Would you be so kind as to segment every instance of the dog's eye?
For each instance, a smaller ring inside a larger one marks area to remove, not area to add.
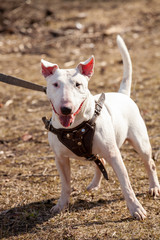
[[[76,86],[77,88],[81,86],[81,84],[77,82],[76,81]]]
[[[58,83],[54,83],[52,84],[56,89],[58,87]]]

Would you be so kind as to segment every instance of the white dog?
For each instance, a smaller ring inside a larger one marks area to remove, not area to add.
[[[126,140],[129,141],[140,155],[144,163],[149,179],[149,193],[155,197],[160,195],[160,187],[157,176],[155,164],[151,157],[151,148],[145,124],[139,112],[137,105],[131,100],[130,95],[132,76],[132,67],[129,54],[124,42],[119,35],[117,38],[117,43],[123,60],[124,68],[123,79],[118,93],[105,93],[105,102],[101,112],[96,121],[96,126],[93,141],[92,153],[97,154],[111,165],[117,176],[120,183],[123,194],[127,203],[127,206],[132,216],[138,219],[145,219],[146,215],[146,212],[136,197],[134,192],[131,186],[127,171],[122,159],[119,149]],[[94,66],[94,58],[93,56],[86,61],[81,63],[74,69],[59,69],[58,65],[42,60],[41,61],[42,73],[47,81],[47,95],[53,107],[53,113],[51,121],[52,126],[57,129],[70,129],[74,128],[83,122],[92,118],[95,110],[95,102],[99,97],[99,95],[93,96],[88,89],[88,82],[93,74]],[[71,190],[70,183],[70,165],[69,158],[84,159],[77,156],[59,141],[56,134],[49,132],[48,136],[50,145],[55,154],[56,165],[60,175],[62,187],[59,201],[52,209],[53,213],[56,213],[64,209],[68,204]],[[98,167],[96,166],[95,174],[92,181],[88,187],[88,190],[97,189],[100,185],[102,174]]]

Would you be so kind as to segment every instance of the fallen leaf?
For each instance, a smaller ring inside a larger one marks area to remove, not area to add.
[[[7,101],[4,106],[7,107],[13,103],[13,100],[11,99]]]
[[[27,133],[26,133],[22,136],[22,140],[25,142],[29,141],[33,138],[32,135],[31,135]]]
[[[104,33],[104,35],[111,35],[117,33],[115,34],[120,33],[123,31],[123,27],[118,25],[117,26],[113,26],[107,29]]]
[[[3,106],[2,102],[1,104],[0,102],[0,108],[4,107]]]

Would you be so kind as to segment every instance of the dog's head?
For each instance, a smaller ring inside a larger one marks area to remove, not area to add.
[[[44,60],[41,60],[41,67],[43,76],[47,79],[47,95],[52,105],[54,112],[58,115],[60,123],[64,127],[69,127],[74,121],[76,116],[81,110],[85,101],[89,94],[88,85],[89,80],[93,74],[94,68],[94,56],[91,56],[88,60],[84,62],[80,62],[75,69],[60,69],[57,64],[53,64]]]

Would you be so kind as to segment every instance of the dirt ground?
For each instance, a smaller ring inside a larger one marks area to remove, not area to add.
[[[49,147],[46,131],[40,119],[44,116],[51,117],[51,108],[45,94],[7,85],[0,82],[0,212],[0,239],[22,239],[45,240],[62,239],[71,240],[92,239],[96,240],[109,239],[160,239],[160,198],[152,199],[148,194],[148,180],[143,164],[131,147],[127,143],[121,150],[124,161],[128,171],[133,188],[138,198],[148,213],[148,218],[144,221],[138,221],[131,218],[122,195],[118,181],[111,167],[107,165],[109,176],[109,182],[103,180],[101,188],[95,192],[87,192],[86,187],[93,177],[94,164],[72,159],[71,163],[72,173],[72,188],[71,201],[68,210],[54,217],[49,210],[57,201],[60,194],[60,180],[54,163],[54,154]],[[0,0],[0,72],[6,74],[18,77],[42,85],[46,84],[40,73],[40,59],[43,58],[57,64],[63,68],[71,68],[94,54],[96,59],[95,73],[90,82],[89,87],[93,94],[105,91],[117,91],[121,80],[122,72],[122,61],[116,43],[116,35],[120,34],[124,39],[128,47],[132,59],[133,69],[132,97],[139,107],[148,129],[158,173],[160,178],[160,96],[160,0],[126,0],[102,1],[40,0],[8,0],[4,1]]]

